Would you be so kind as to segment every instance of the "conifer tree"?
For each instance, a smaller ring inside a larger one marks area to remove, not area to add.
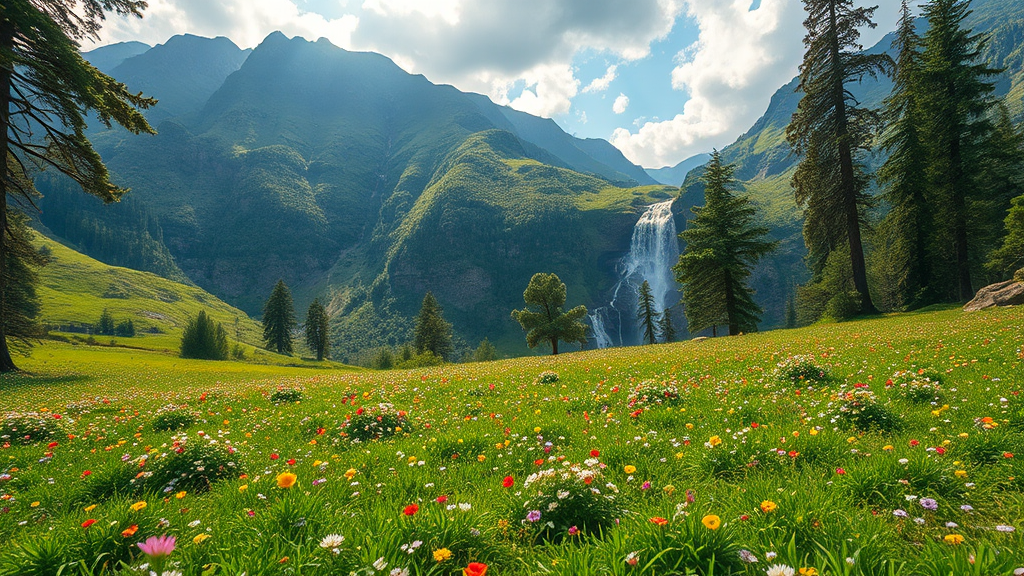
[[[432,293],[428,291],[423,299],[420,310],[415,321],[413,345],[419,355],[428,351],[445,360],[449,360],[453,351],[452,336],[452,325],[444,320],[442,308]]]
[[[885,101],[884,118],[886,128],[882,135],[881,146],[890,155],[877,174],[891,208],[882,223],[881,232],[890,240],[890,248],[886,254],[895,278],[894,299],[899,307],[914,308],[932,303],[936,297],[931,289],[932,277],[930,244],[933,232],[932,201],[928,196],[928,152],[924,141],[922,109],[923,93],[920,39],[915,30],[915,19],[909,5],[909,0],[904,0],[893,49],[897,52],[893,91]]]
[[[735,181],[733,177],[734,166],[722,163],[721,154],[715,150],[702,178],[705,188],[705,206],[692,208],[696,216],[679,236],[687,243],[674,269],[677,279],[683,287],[683,301],[691,334],[723,324],[728,324],[730,335],[755,331],[760,320],[761,309],[754,303],[747,281],[753,267],[760,258],[774,250],[778,243],[764,239],[769,229],[755,224],[755,209],[747,197],[734,195],[731,189]]]
[[[987,265],[991,272],[995,274],[999,279],[1007,279],[1013,276],[1016,270],[1024,269],[1024,194],[1012,200],[1012,206],[1004,221],[1006,234],[1001,247],[993,252]]]
[[[1015,126],[1005,103],[999,102],[996,109],[992,134],[988,140],[983,155],[984,169],[981,175],[982,186],[986,192],[986,197],[975,201],[979,213],[968,221],[972,224],[972,237],[978,244],[976,256],[985,258],[985,266],[982,270],[986,277],[985,284],[1003,280],[1014,271],[1012,259],[1005,259],[1012,254],[1012,250],[1008,252],[1005,247],[1015,242],[1007,235],[1013,232],[1014,210],[1020,210],[1013,200],[1024,195],[1024,126]],[[1004,219],[1006,228],[991,225]],[[1002,260],[1006,269],[990,265]],[[1024,266],[1024,262],[1018,262],[1017,267]],[[976,263],[972,260],[972,269]]]
[[[487,338],[483,339],[473,354],[473,362],[489,362],[497,359],[497,349],[491,344]]]
[[[807,33],[804,39],[806,51],[800,70],[799,88],[803,96],[787,130],[787,139],[795,152],[802,157],[793,179],[797,203],[805,208],[804,237],[809,252],[808,259],[815,280],[821,275],[830,254],[843,244],[848,244],[854,285],[860,296],[862,313],[876,312],[869,292],[861,229],[865,219],[864,211],[870,204],[870,197],[866,190],[869,180],[861,159],[870,146],[878,114],[862,107],[846,86],[864,78],[886,72],[892,60],[887,55],[864,53],[858,41],[861,27],[875,27],[871,19],[875,8],[856,8],[853,0],[803,0],[807,16],[804,23]]]
[[[923,38],[924,119],[930,154],[931,186],[936,195],[936,222],[940,235],[938,244],[952,247],[952,259],[947,272],[936,276],[953,280],[946,290],[952,298],[966,302],[974,296],[971,261],[979,257],[976,231],[971,218],[981,203],[991,200],[991,192],[985,190],[979,177],[984,165],[985,144],[992,131],[991,113],[994,87],[990,79],[999,72],[983,62],[980,55],[985,40],[964,27],[964,21],[969,15],[970,0],[931,0],[923,6],[923,15],[929,22],[929,27]]]
[[[676,330],[673,323],[672,313],[670,308],[666,308],[661,314],[658,320],[658,333],[664,343],[670,343],[675,341],[677,336]]]
[[[2,301],[2,317],[6,336],[9,340],[10,350],[20,353],[27,353],[32,343],[32,339],[38,336],[40,331],[37,319],[40,308],[40,304],[36,289],[38,268],[46,264],[48,258],[33,247],[30,241],[32,232],[28,226],[26,217],[18,212],[9,209],[6,261],[3,271],[7,288],[6,296]]]
[[[112,315],[108,309],[104,309],[98,322],[96,330],[96,333],[100,335],[114,335],[115,331],[115,322]]]
[[[656,327],[658,320],[658,313],[655,309],[654,298],[648,281],[644,280],[638,291],[638,308],[637,317],[639,321],[643,332],[642,336],[642,340],[649,344],[655,344],[657,331]]]
[[[32,171],[39,167],[53,169],[68,176],[86,192],[107,202],[116,201],[126,191],[111,184],[107,170],[85,135],[85,118],[90,112],[109,128],[113,122],[133,133],[154,132],[138,110],[150,107],[156,101],[129,92],[127,88],[88,64],[79,53],[79,41],[86,39],[96,40],[106,12],[140,17],[147,3],[142,0],[5,0],[0,6],[0,157],[5,165],[0,180],[0,315],[12,309],[4,301],[32,289],[24,286],[8,285],[8,281],[28,280],[28,276],[7,273],[2,269],[10,260],[8,254],[14,250],[8,206],[10,197],[30,205],[34,191]],[[0,372],[16,370],[8,349],[7,337],[18,320],[0,316]]]
[[[296,321],[292,297],[288,288],[283,280],[279,280],[273,290],[264,307],[262,323],[263,323],[263,338],[268,349],[276,350],[278,354],[291,355],[293,351],[292,331],[296,328]]]
[[[538,273],[533,276],[524,293],[524,300],[527,306],[524,310],[513,310],[511,315],[527,333],[526,338],[528,347],[534,348],[544,341],[551,345],[553,355],[558,355],[560,341],[585,344],[587,340],[586,334],[587,326],[581,321],[587,314],[586,307],[581,305],[563,313],[562,308],[565,304],[567,293],[566,286],[554,273]]]
[[[305,330],[306,342],[311,351],[313,351],[318,361],[322,361],[328,353],[329,349],[329,316],[324,306],[320,303],[318,299],[314,299],[308,309],[305,324]]]
[[[221,360],[227,359],[229,351],[227,337],[227,332],[221,324],[215,321],[202,309],[199,314],[187,324],[184,330],[181,342],[180,357],[194,359]]]

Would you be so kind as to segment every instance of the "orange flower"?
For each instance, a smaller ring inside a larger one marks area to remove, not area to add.
[[[134,536],[138,529],[138,524],[132,524],[126,529],[121,532],[121,536],[124,538],[128,538]]]
[[[487,564],[476,562],[471,562],[463,571],[463,576],[485,576],[488,568]]]
[[[668,520],[662,517],[653,517],[649,519],[650,522],[659,526],[663,526],[667,524],[668,524]]]
[[[293,487],[296,483],[298,477],[293,473],[289,472],[285,472],[280,474],[276,478],[277,484],[280,488],[285,489],[289,489]]]
[[[81,524],[82,529],[83,528],[88,528],[94,524],[95,524],[96,520],[94,519],[89,519],[85,521]]]
[[[706,515],[702,520],[703,525],[707,528],[711,530],[717,530],[721,525],[721,519],[716,515]]]

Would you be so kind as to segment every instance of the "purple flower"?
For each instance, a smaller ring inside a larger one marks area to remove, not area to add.
[[[920,506],[925,509],[933,511],[937,509],[938,505],[936,500],[929,498],[921,498],[919,501]]]
[[[571,536],[578,534],[579,530],[577,526],[573,525],[575,526],[571,526],[568,530],[568,534]]]
[[[897,517],[903,518],[908,517],[908,513],[904,510],[900,509],[897,509],[893,511],[893,515]]]
[[[536,522],[540,520],[541,516],[541,512],[538,510],[534,510],[527,513],[526,519],[531,522]]]
[[[651,488],[651,482],[647,481],[646,481],[641,485],[642,490],[647,490]]]
[[[974,510],[972,506],[968,504],[960,505],[960,509],[965,512],[970,512]]]
[[[176,540],[174,536],[169,536],[164,535],[157,537],[151,537],[144,542],[137,544],[141,551],[152,559],[163,558],[169,556],[175,550]]]
[[[998,525],[995,527],[997,531],[1002,532],[1010,533],[1015,531],[1015,527],[1007,525]]]

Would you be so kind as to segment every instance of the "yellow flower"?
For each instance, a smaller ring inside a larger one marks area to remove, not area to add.
[[[770,500],[764,500],[760,506],[761,510],[765,513],[770,513],[775,511],[778,507],[776,503]]]
[[[193,538],[193,543],[200,546],[203,542],[211,537],[208,533],[200,533]]]
[[[248,486],[249,485],[245,484],[238,487],[239,494],[247,490]]]
[[[130,510],[137,512],[147,507],[147,502],[145,501],[138,501],[130,506]]]
[[[87,513],[92,511],[97,508],[98,505],[94,504],[84,508],[84,511],[87,512]]]
[[[712,447],[716,447],[722,444],[722,440],[719,436],[715,435],[716,436],[711,436],[708,442],[708,444]]]
[[[799,569],[798,574],[801,576],[818,576],[818,572],[815,568],[811,567],[805,567]]]
[[[446,548],[442,548],[433,552],[433,557],[437,563],[443,562],[451,558],[452,554],[450,550]]]
[[[39,506],[40,504],[40,502],[39,501],[35,501],[30,504],[30,507],[34,508]]]
[[[539,433],[541,432],[541,428],[539,427],[535,427],[534,429],[534,433]]]
[[[181,491],[177,493],[176,492],[175,498],[180,500],[186,497],[187,493],[186,491]]]
[[[672,495],[675,491],[676,490],[674,486],[670,484],[668,485],[667,485],[663,488],[663,492],[667,494],[668,495]]]
[[[478,455],[477,458],[479,462],[483,462],[486,460],[486,456],[481,454],[482,455]]]
[[[702,522],[705,527],[711,530],[717,530],[721,525],[721,519],[716,515],[707,515],[703,517]]]
[[[893,451],[894,449],[895,448],[891,445],[887,445],[883,447],[884,452],[885,451]]]
[[[346,479],[350,480],[357,474],[357,470],[353,468],[351,468],[346,471],[344,475]]]
[[[816,428],[812,428],[809,432],[810,435],[815,436],[819,434],[819,432]]]
[[[297,481],[297,477],[294,473],[288,472],[283,472],[276,477],[276,481],[279,488],[285,489],[289,489],[293,487]]]
[[[634,474],[637,470],[635,466],[631,465],[626,465],[624,468],[624,472],[627,474]]]
[[[956,470],[954,474],[959,478],[966,478],[967,474],[968,473],[964,470]]]
[[[853,443],[857,442],[857,438],[853,436],[852,436],[847,439],[848,444],[849,443]]]
[[[965,539],[962,535],[956,534],[948,534],[944,538],[945,543],[949,545],[958,545],[964,543]]]

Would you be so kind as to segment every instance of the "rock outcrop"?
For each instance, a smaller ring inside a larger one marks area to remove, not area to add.
[[[988,286],[979,290],[974,299],[964,306],[964,311],[971,312],[998,306],[1011,306],[1024,304],[1024,282],[1012,280]]]

